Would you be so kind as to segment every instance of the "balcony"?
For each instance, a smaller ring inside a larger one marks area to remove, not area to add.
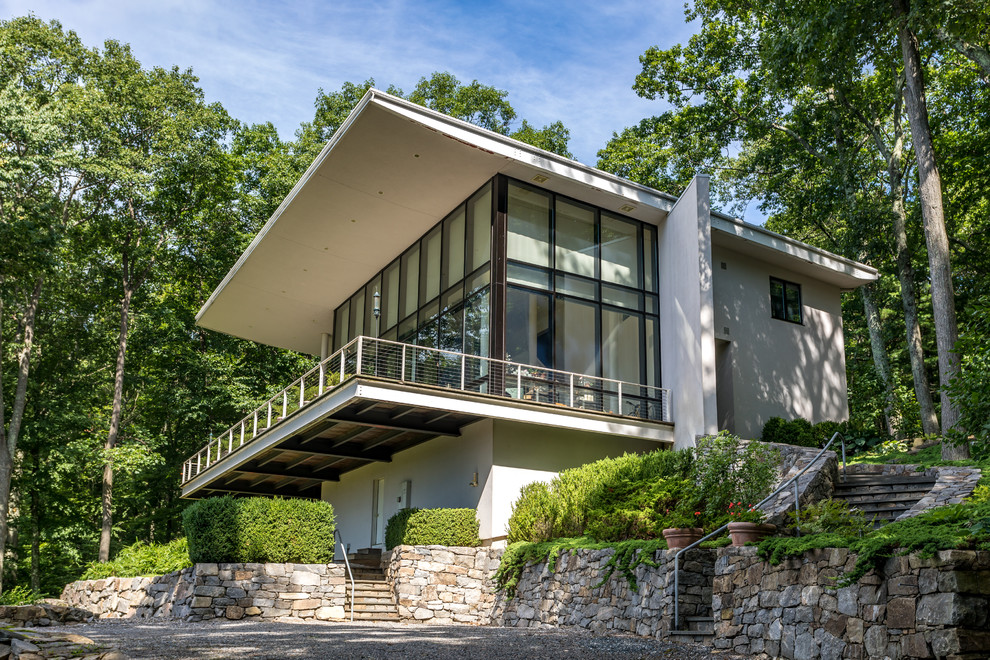
[[[393,453],[440,435],[458,435],[460,427],[487,417],[498,417],[621,435],[671,424],[670,393],[667,389],[360,336],[327,358],[275,396],[267,400],[184,462],[181,477],[183,496],[198,496],[218,492],[313,496],[321,481],[338,480],[341,473],[374,461],[389,461]]]

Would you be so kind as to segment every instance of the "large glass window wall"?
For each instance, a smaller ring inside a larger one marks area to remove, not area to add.
[[[637,383],[660,386],[658,311],[657,228],[511,179],[507,181],[507,228],[506,359],[514,362]]]
[[[490,320],[490,267],[493,185],[490,181],[380,272],[335,310],[333,345],[335,351],[359,335],[374,336],[406,343],[481,356],[489,356]],[[380,293],[380,318],[374,318],[374,295]]]

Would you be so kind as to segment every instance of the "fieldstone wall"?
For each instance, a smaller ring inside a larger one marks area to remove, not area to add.
[[[887,464],[857,464],[846,467],[845,474],[853,475],[923,475],[937,480],[931,490],[908,511],[900,515],[897,520],[913,517],[933,508],[961,502],[972,494],[982,475],[980,468],[960,467],[934,467],[923,470],[917,465]]]
[[[915,555],[891,558],[880,571],[867,573],[856,585],[835,589],[835,578],[851,569],[857,558],[846,549],[817,550],[772,566],[756,557],[756,548],[721,548],[715,567],[713,606],[716,623],[714,647],[754,658],[818,659],[915,658],[986,659],[990,645],[990,630],[987,625],[990,608],[990,552],[949,550],[925,560]]]
[[[248,617],[294,621],[344,619],[345,589],[345,568],[336,564],[254,564],[250,563],[210,564],[206,563],[162,576],[79,581],[66,585],[61,598],[72,606],[89,610],[99,618],[175,618],[190,621],[218,618],[237,619]]]
[[[674,551],[658,550],[651,559],[658,566],[640,565],[634,571],[637,587],[632,589],[623,575],[617,570],[599,587],[614,550],[583,550],[561,552],[553,569],[546,563],[527,566],[518,584],[515,597],[499,602],[493,622],[504,626],[530,627],[576,626],[598,633],[613,630],[660,638],[668,635],[673,619]],[[682,555],[679,578],[681,595],[680,616],[710,616],[715,556],[714,550],[695,549]]]
[[[403,619],[419,622],[444,624],[457,623],[490,624],[496,596],[494,578],[503,550],[487,547],[404,546],[394,548],[385,561],[386,580],[391,583],[396,600],[399,616]]]
[[[799,495],[802,507],[823,499],[831,498],[838,475],[838,458],[836,452],[827,451],[822,458],[797,480]],[[808,465],[821,449],[774,443],[765,443],[781,451],[781,477],[777,485],[783,484]],[[787,512],[794,510],[794,491],[793,484],[786,491],[777,495],[775,499],[765,505],[763,509],[767,514],[767,522],[782,527],[788,523]]]

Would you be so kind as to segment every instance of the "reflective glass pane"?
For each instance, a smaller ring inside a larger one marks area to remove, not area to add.
[[[375,293],[381,293],[381,276],[379,275],[372,279],[366,286],[365,290],[366,308],[365,321],[364,326],[366,330],[365,334],[369,336],[376,336],[381,329],[380,316],[377,320],[374,313],[375,309]],[[381,301],[379,297],[379,315],[381,310]]]
[[[421,284],[420,297],[421,303],[432,300],[438,296],[440,290],[441,252],[442,227],[437,227],[424,238],[421,254]]]
[[[443,312],[440,317],[439,332],[439,348],[446,350],[458,352],[462,352],[463,342],[463,333],[464,307],[461,306],[454,309]]]
[[[463,278],[464,273],[465,249],[465,210],[463,206],[444,221],[443,229],[444,233],[444,265],[442,277],[442,288],[446,289]]]
[[[550,272],[546,269],[513,263],[509,263],[507,267],[507,282],[548,290],[550,289]]]
[[[598,300],[598,284],[596,281],[558,273],[556,276],[556,292],[594,300]]]
[[[491,186],[490,184],[469,200],[467,207],[468,214],[467,229],[467,244],[466,253],[468,266],[467,270],[471,272],[490,260],[491,242],[491,220],[492,199]]]
[[[787,283],[785,287],[785,291],[786,319],[795,323],[802,323],[802,318],[801,293],[799,284]]]
[[[487,267],[482,270],[472,274],[467,279],[465,283],[465,295],[470,296],[476,291],[490,284],[490,271]]]
[[[633,309],[642,310],[643,306],[643,294],[637,291],[633,291],[609,285],[602,284],[602,301],[610,304]]]
[[[653,385],[659,387],[661,384],[659,358],[659,327],[656,319],[647,316],[645,320],[645,346],[646,368],[646,384]]]
[[[388,266],[384,274],[383,282],[382,317],[382,328],[389,328],[396,324],[399,314],[399,261],[397,260]]]
[[[489,352],[489,292],[486,288],[469,299],[465,305],[463,352],[471,355],[488,356]]]
[[[593,278],[597,276],[596,270],[597,258],[597,245],[595,233],[595,213],[593,209],[557,199],[555,221],[555,269]]]
[[[402,299],[401,303],[402,319],[414,313],[418,307],[419,275],[419,243],[402,256],[401,266],[402,274]]]
[[[602,349],[603,377],[635,383],[641,382],[641,353],[643,342],[641,334],[640,315],[630,312],[602,309]]]
[[[509,287],[507,291],[506,318],[506,359],[518,363],[548,367],[552,367],[552,338],[550,332],[550,296],[546,294]]]
[[[339,349],[345,345],[349,339],[349,300],[335,310],[335,324],[333,342],[334,350]]]
[[[641,289],[642,283],[638,241],[638,227],[636,223],[602,212],[601,221],[601,280]]]
[[[365,302],[365,291],[362,287],[351,299],[351,312],[350,319],[351,323],[350,332],[350,337],[354,338],[364,334]]]
[[[658,255],[657,232],[655,227],[644,225],[644,287],[647,291],[654,292],[658,291],[657,260]]]
[[[550,195],[541,191],[510,183],[508,193],[507,257],[511,259],[541,266],[550,266]]]
[[[784,285],[783,281],[772,278],[770,280],[770,291],[771,313],[772,317],[778,319],[784,319]]]
[[[598,375],[598,354],[596,337],[597,323],[597,304],[559,297],[555,301],[554,331],[555,337],[555,365],[557,369],[588,375]]]

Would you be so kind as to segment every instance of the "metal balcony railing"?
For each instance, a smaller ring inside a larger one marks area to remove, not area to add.
[[[420,385],[599,412],[654,421],[672,422],[670,391],[664,388],[569,372],[362,336],[354,339],[211,441],[183,463],[182,484],[187,483],[213,464],[237,451],[287,418],[353,377],[364,376]]]

